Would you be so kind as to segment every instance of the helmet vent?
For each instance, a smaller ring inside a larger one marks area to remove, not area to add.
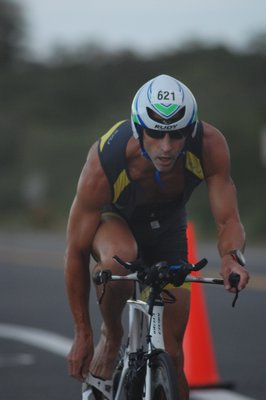
[[[184,106],[178,110],[171,118],[165,118],[160,115],[150,108],[148,107],[146,107],[147,113],[150,118],[156,122],[166,124],[164,125],[169,125],[179,121],[183,118],[185,114],[186,106]]]

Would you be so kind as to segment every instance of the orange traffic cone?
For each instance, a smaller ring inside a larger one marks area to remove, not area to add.
[[[203,288],[201,284],[192,284],[191,293],[191,300],[190,315],[184,339],[185,373],[190,387],[198,387],[219,386],[219,376],[215,358],[213,342],[211,334],[210,325],[208,319],[204,293]],[[189,222],[187,231],[188,239],[188,256],[189,262],[194,263],[198,261],[195,234],[193,224]]]

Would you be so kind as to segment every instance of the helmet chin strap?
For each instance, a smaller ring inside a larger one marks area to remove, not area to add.
[[[155,169],[154,175],[154,179],[157,184],[161,187],[165,186],[161,179],[161,172],[157,169],[155,165],[153,164],[156,170]],[[142,156],[146,159],[152,162],[152,161],[149,155],[145,149],[143,145],[142,141],[140,141],[141,153]],[[185,143],[182,148],[177,157],[177,160],[182,157],[185,153],[184,148],[185,150]]]

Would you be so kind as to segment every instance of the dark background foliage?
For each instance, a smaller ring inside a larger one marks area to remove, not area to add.
[[[218,44],[211,47],[199,42],[186,43],[167,53],[159,52],[148,58],[126,51],[111,53],[93,43],[75,50],[60,49],[46,62],[39,63],[32,61],[24,45],[26,36],[23,15],[19,7],[12,3],[0,0],[0,160],[1,164],[0,183],[1,190],[0,203],[0,218],[4,227],[51,229],[64,229],[69,208],[74,195],[78,178],[90,145],[116,122],[130,117],[130,106],[134,94],[145,81],[161,73],[170,74],[182,81],[192,90],[198,102],[200,118],[218,127],[226,137],[231,151],[232,175],[238,189],[240,212],[250,240],[263,241],[265,237],[265,224],[266,184],[265,173],[266,161],[262,156],[262,132],[266,124],[266,99],[265,82],[266,60],[266,37],[264,33],[252,38],[243,51],[235,51]],[[212,235],[214,229],[206,195],[206,189],[203,184],[195,193],[189,206],[190,216],[196,223],[201,234],[205,237]]]

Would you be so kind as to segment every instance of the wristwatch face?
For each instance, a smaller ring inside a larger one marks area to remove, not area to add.
[[[230,252],[230,253],[241,266],[245,266],[246,263],[245,260],[244,256],[240,249],[235,249]]]

